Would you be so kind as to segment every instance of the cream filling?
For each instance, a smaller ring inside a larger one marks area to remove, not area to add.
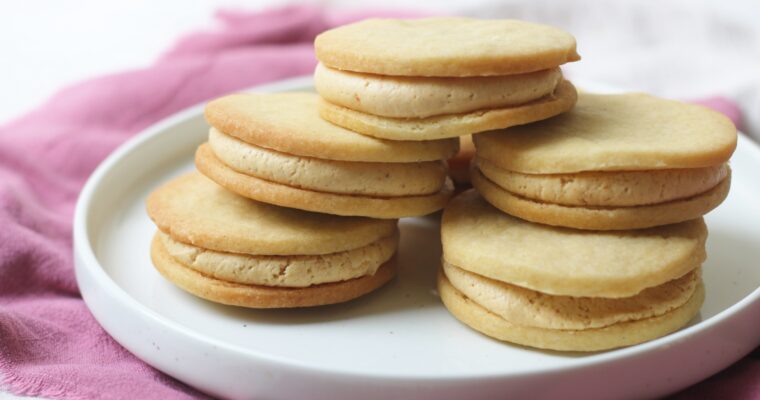
[[[728,166],[724,164],[702,168],[693,168],[633,171],[594,171],[560,174],[525,174],[504,169],[485,159],[479,157],[475,160],[477,166],[484,176],[505,190],[526,198],[547,203],[576,206],[635,206],[655,204],[691,197],[708,191],[718,185],[728,175]]]
[[[244,142],[211,128],[209,135],[209,143],[214,153],[222,162],[238,172],[294,187],[329,193],[381,196],[404,196],[427,195],[439,192],[444,186],[447,173],[445,161],[434,161],[403,163],[358,162],[329,160],[291,155],[260,147]]]
[[[685,304],[692,296],[701,278],[701,269],[697,268],[680,277],[658,286],[648,288],[634,296],[622,298],[602,298],[559,296],[550,295],[481,276],[452,265],[444,261],[443,266],[446,277],[455,288],[489,311],[516,325],[550,329],[577,330],[600,328],[622,322],[633,321],[663,315]]]
[[[380,266],[389,260],[397,250],[399,235],[397,230],[394,235],[384,238],[365,246],[346,251],[321,255],[287,256],[265,255],[252,255],[222,252],[205,249],[174,240],[163,232],[158,233],[168,254],[178,262],[203,274],[220,280],[242,284],[284,287],[306,287],[323,283],[338,282],[374,274]]]
[[[520,105],[539,99],[552,93],[562,80],[561,70],[556,68],[523,74],[499,76],[455,78],[412,77],[385,76],[337,70],[327,67],[320,63],[316,68],[314,79],[317,92],[329,102],[354,110],[378,116],[397,118],[424,118],[439,115],[464,113],[484,109],[499,108]]]

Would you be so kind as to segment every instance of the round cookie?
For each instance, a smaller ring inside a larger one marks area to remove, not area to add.
[[[489,20],[454,17],[433,17],[413,20],[385,19],[370,19],[332,29],[317,35],[315,42],[316,57],[325,65],[336,69],[384,75],[417,76],[446,76],[450,77],[507,75],[525,73],[552,68],[567,62],[579,60],[573,36],[554,27],[516,20]]]
[[[342,161],[380,162],[387,163],[444,160],[454,155],[458,150],[458,143],[456,139],[412,142],[404,142],[378,139],[359,134],[327,122],[320,117],[317,110],[317,100],[319,96],[313,93],[228,94],[207,104],[204,113],[208,123],[220,131],[248,143],[280,152],[300,156]]]
[[[655,287],[648,288],[636,295],[629,297],[612,299],[604,298],[557,296],[550,295],[484,277],[443,262],[443,272],[453,287],[477,304],[515,325],[534,327],[547,329],[579,330],[600,328],[618,323],[660,316],[685,304],[693,295],[701,279],[700,267],[681,277]]]
[[[705,296],[703,283],[698,284],[693,296],[682,306],[660,316],[619,323],[604,327],[581,330],[566,330],[548,329],[515,325],[492,313],[465,296],[453,287],[443,274],[439,274],[438,283],[438,291],[445,306],[461,322],[486,335],[501,340],[532,347],[562,351],[598,351],[633,345],[655,339],[673,332],[683,327],[698,314]]]
[[[705,259],[706,226],[701,218],[676,224],[640,230],[607,232],[578,230],[548,226],[524,221],[504,213],[491,206],[473,190],[468,190],[451,201],[444,210],[441,228],[444,260],[457,267],[489,278],[548,294],[581,297],[598,297],[617,298],[633,296],[647,288],[657,286],[682,276],[700,265]]]
[[[148,214],[160,230],[176,240],[204,249],[253,255],[319,255],[341,252],[363,247],[387,237],[393,236],[397,230],[397,221],[354,217],[340,217],[279,207],[254,201],[227,191],[199,173],[192,173],[173,180],[158,188],[148,196],[146,203]]]
[[[381,239],[366,246],[341,252],[318,255],[295,255],[287,256],[253,255],[214,251],[180,242],[159,231],[158,236],[168,255],[181,264],[211,278],[242,284],[285,287],[305,287],[333,282],[338,282],[375,274],[376,270],[394,255],[398,246],[398,234]]]
[[[287,288],[240,284],[212,278],[183,265],[168,255],[163,245],[158,237],[154,237],[151,248],[151,258],[157,270],[168,280],[191,294],[217,303],[254,308],[281,308],[306,307],[333,304],[348,301],[366,294],[382,286],[396,275],[395,259],[391,259],[380,267],[374,275],[369,275],[345,281],[311,286],[303,288]]]
[[[316,68],[314,77],[315,87],[320,96],[330,103],[364,113],[383,117],[398,118],[425,118],[438,115],[466,113],[479,110],[515,106],[530,102],[551,94],[562,79],[562,74],[559,67],[525,74],[484,77],[456,78],[404,77],[357,73],[329,68],[320,63]]]
[[[547,119],[572,109],[576,102],[577,94],[573,85],[568,81],[561,81],[552,94],[530,102],[515,106],[478,110],[466,113],[442,115],[424,118],[396,118],[382,117],[357,111],[319,99],[319,116],[334,124],[371,137],[400,141],[440,140],[469,134],[519,125]]]
[[[702,217],[723,202],[727,196],[730,188],[730,172],[718,185],[707,191],[691,197],[655,204],[625,207],[569,206],[537,201],[518,196],[503,189],[489,180],[478,169],[471,169],[471,183],[489,203],[506,213],[537,223],[580,229],[597,230],[618,230],[639,229],[677,223]]]
[[[530,174],[554,174],[587,171],[620,171],[711,167],[725,163],[734,151],[737,141],[736,129],[729,119],[718,113],[703,107],[641,94],[603,95],[583,93],[571,112],[543,121],[475,135],[473,139],[479,156],[506,170]]]
[[[476,159],[476,166],[483,176],[501,188],[518,196],[541,202],[563,205],[578,206],[632,206],[653,204],[691,197],[708,191],[720,183],[728,175],[728,166],[724,164],[701,168],[673,169],[641,171],[591,171],[563,174],[525,174],[502,169],[486,159]]]
[[[432,194],[440,191],[445,183],[447,172],[444,161],[434,161],[402,163],[359,162],[327,160],[316,158],[295,156],[252,145],[222,133],[212,127],[209,136],[209,144],[217,158],[229,167],[239,172],[269,181],[300,188],[331,193],[377,196],[407,196]]]
[[[279,206],[342,216],[362,216],[381,219],[393,219],[405,217],[426,215],[443,208],[453,193],[453,183],[447,178],[443,188],[438,192],[430,195],[387,197],[376,197],[327,193],[297,188],[272,182],[237,172],[220,161],[208,145],[204,144],[197,149],[195,163],[199,171],[223,187],[244,197]]]

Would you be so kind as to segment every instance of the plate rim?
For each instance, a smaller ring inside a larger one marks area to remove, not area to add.
[[[579,358],[572,364],[539,368],[534,370],[491,374],[477,373],[465,374],[459,371],[455,376],[437,375],[411,375],[407,373],[385,373],[369,374],[342,369],[326,369],[291,358],[272,355],[225,342],[195,331],[152,310],[133,297],[110,277],[98,260],[87,230],[89,218],[88,212],[93,197],[106,174],[123,158],[170,127],[202,114],[206,100],[166,117],[144,129],[118,147],[102,161],[88,178],[77,199],[74,215],[73,229],[73,257],[82,259],[82,263],[75,263],[75,272],[79,284],[81,273],[87,272],[113,298],[134,311],[176,334],[250,358],[321,374],[327,373],[345,377],[403,380],[469,380],[473,379],[516,378],[561,372],[592,367],[605,363],[626,360],[685,339],[724,323],[728,319],[736,315],[750,304],[760,300],[760,287],[755,288],[751,293],[708,319],[665,336],[645,343],[605,352],[595,353],[583,358]],[[243,91],[283,91],[313,87],[313,78],[307,75],[255,86]],[[760,160],[760,146],[739,131],[738,142]],[[88,301],[84,299],[88,309],[98,322]],[[589,86],[604,87],[601,83],[588,83]],[[583,81],[578,81],[577,87],[584,87]]]

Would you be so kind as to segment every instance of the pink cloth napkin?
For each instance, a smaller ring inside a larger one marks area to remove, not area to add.
[[[204,395],[140,362],[106,334],[90,315],[81,298],[74,278],[71,249],[71,228],[73,208],[78,194],[87,177],[101,160],[128,138],[160,119],[198,102],[257,84],[312,72],[315,65],[311,41],[318,32],[339,24],[358,19],[363,15],[332,14],[317,8],[298,6],[258,14],[222,12],[217,15],[223,24],[219,30],[188,35],[152,66],[145,69],[94,79],[63,90],[37,109],[0,128],[0,375],[3,388],[15,394],[65,399],[120,398],[141,399],[196,398]],[[724,372],[688,390],[686,394],[729,395],[747,398],[760,398],[760,360],[756,352]],[[721,106],[734,111],[730,116],[738,119],[736,107],[722,99]],[[398,16],[405,13],[366,13]]]

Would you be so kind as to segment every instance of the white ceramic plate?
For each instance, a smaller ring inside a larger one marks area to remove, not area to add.
[[[95,171],[82,192],[76,211],[74,233],[77,278],[84,299],[96,319],[118,342],[145,362],[203,391],[220,397],[281,399],[392,398],[529,398],[650,397],[670,393],[707,377],[745,355],[760,342],[760,178],[760,149],[743,136],[732,160],[733,186],[727,201],[709,216],[708,260],[703,268],[708,297],[700,315],[688,328],[649,343],[613,351],[591,354],[565,354],[527,349],[494,341],[460,324],[443,308],[433,288],[440,257],[437,217],[402,219],[401,274],[395,281],[371,295],[347,304],[300,310],[259,311],[218,305],[198,299],[167,283],[151,266],[148,246],[155,229],[144,210],[144,200],[150,191],[173,177],[193,169],[192,156],[197,145],[205,140],[208,131],[199,105],[155,125],[117,150]],[[311,79],[303,78],[258,88],[263,91],[311,90]],[[590,90],[604,90],[597,85],[579,85]]]

